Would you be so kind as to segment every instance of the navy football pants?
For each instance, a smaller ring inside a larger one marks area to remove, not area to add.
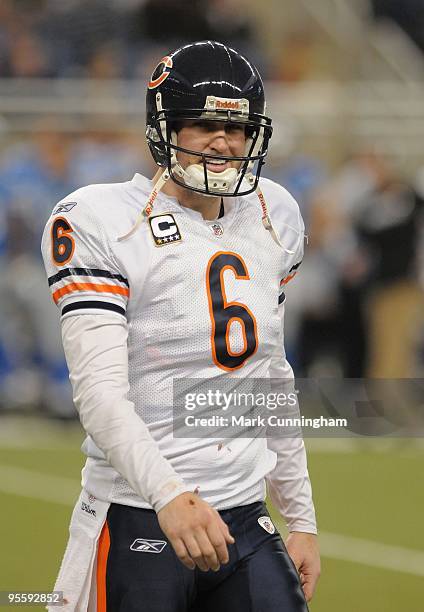
[[[296,570],[278,533],[270,534],[258,524],[258,517],[269,515],[264,503],[257,503],[219,512],[235,539],[235,544],[229,546],[230,561],[217,572],[210,571],[190,570],[181,563],[160,528],[155,511],[111,504],[103,531],[99,548],[99,558],[104,565],[100,572],[100,583],[98,587],[98,609],[114,612],[307,612],[307,607]]]

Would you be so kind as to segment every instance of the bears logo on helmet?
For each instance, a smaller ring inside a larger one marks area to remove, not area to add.
[[[164,81],[170,74],[170,70],[166,70],[166,68],[172,69],[173,65],[173,59],[169,56],[164,56],[160,61],[153,72],[150,80],[148,84],[148,89],[154,89],[161,85]],[[155,75],[161,67],[162,71],[159,75],[154,78]]]

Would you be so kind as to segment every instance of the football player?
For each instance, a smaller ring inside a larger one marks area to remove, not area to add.
[[[302,438],[233,437],[219,441],[202,436],[187,438],[173,436],[173,380],[193,378],[238,382],[253,378],[293,379],[293,373],[285,357],[283,342],[284,285],[295,273],[303,255],[304,227],[296,202],[283,187],[259,177],[272,131],[270,119],[266,116],[263,83],[255,67],[236,51],[218,42],[206,41],[184,46],[160,60],[147,86],[147,140],[158,170],[152,181],[138,174],[128,183],[84,186],[56,205],[45,229],[42,248],[52,296],[61,311],[63,340],[76,406],[87,436],[82,449],[88,457],[83,472],[83,489],[71,519],[70,538],[55,589],[64,592],[65,610],[192,612],[305,611],[320,573],[314,509]],[[265,507],[266,482],[271,499],[287,523],[290,533],[285,546]]]

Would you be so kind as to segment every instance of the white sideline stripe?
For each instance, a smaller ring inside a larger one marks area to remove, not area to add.
[[[305,438],[305,445],[308,452],[330,454],[328,453],[343,454],[355,454],[364,452],[375,453],[385,453],[389,454],[393,452],[404,455],[421,454],[424,450],[424,437],[410,438],[407,439],[403,438],[349,438]]]
[[[424,576],[424,552],[397,546],[393,546],[364,539],[327,532],[320,532],[319,537],[321,553],[323,557],[335,559],[418,576]],[[68,507],[74,505],[80,490],[80,485],[75,479],[54,476],[13,466],[0,465],[0,491],[2,492],[67,506]]]
[[[58,504],[68,506],[74,505],[78,497],[81,488],[77,480],[68,478],[60,477],[12,466],[0,465],[0,490],[1,492]]]
[[[386,570],[392,570],[398,572],[419,576],[424,576],[424,552],[407,548],[389,545],[364,539],[327,532],[320,532],[319,537],[321,556],[365,565]]]

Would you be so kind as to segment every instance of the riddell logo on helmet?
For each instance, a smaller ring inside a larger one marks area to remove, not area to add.
[[[238,99],[219,97],[210,95],[206,97],[205,109],[209,112],[213,112],[222,110],[227,111],[237,111],[237,113],[241,113],[243,115],[248,115],[249,111],[249,100],[242,98]]]
[[[224,109],[239,110],[240,108],[240,102],[237,100],[221,100],[217,99],[216,102],[216,108],[219,109]]]

